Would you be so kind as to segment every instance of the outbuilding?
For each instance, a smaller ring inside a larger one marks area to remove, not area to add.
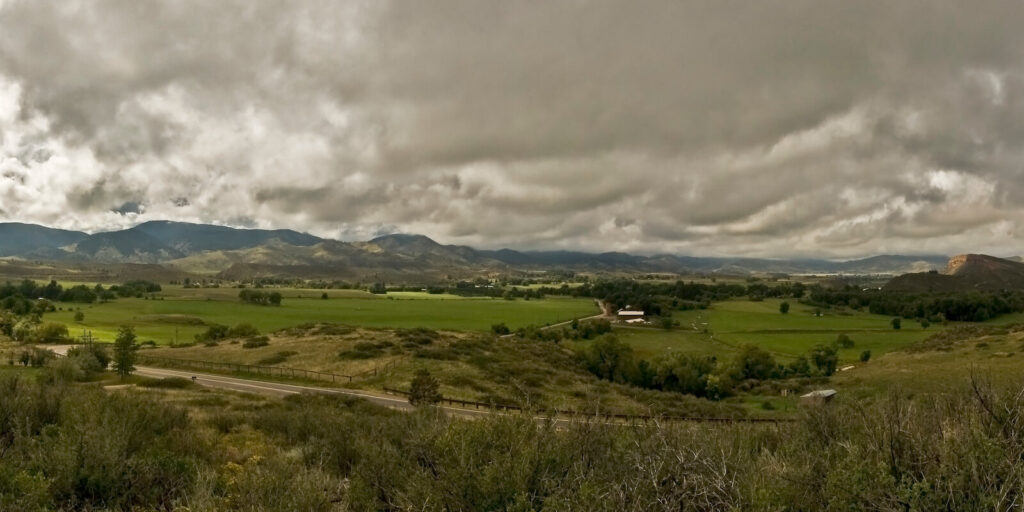
[[[801,396],[801,404],[808,405],[822,405],[832,400],[837,395],[837,391],[833,389],[824,389],[820,390],[816,390]]]
[[[637,321],[643,321],[645,317],[645,312],[642,310],[631,309],[628,305],[627,307],[622,309],[618,310],[617,315],[618,319],[624,321],[631,323],[637,323]]]

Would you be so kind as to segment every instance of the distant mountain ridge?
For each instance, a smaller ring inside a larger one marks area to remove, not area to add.
[[[242,229],[223,226],[152,220],[124,230],[91,234],[16,223],[0,223],[0,257],[76,262],[162,264],[185,270],[238,276],[246,274],[312,276],[383,275],[453,275],[466,270],[499,272],[514,268],[522,269],[660,273],[685,273],[894,274],[944,268],[946,256],[919,256],[885,255],[857,260],[839,261],[808,259],[708,258],[666,254],[646,256],[618,252],[592,253],[569,251],[517,251],[512,249],[480,250],[466,246],[441,244],[423,235],[409,234],[390,234],[362,242],[341,242],[291,230]]]
[[[936,272],[912,273],[899,276],[891,280],[883,289],[890,291],[923,292],[997,291],[1002,290],[1024,290],[1024,263],[1010,259],[998,258],[993,256],[977,254],[962,254],[950,258],[943,273]]]

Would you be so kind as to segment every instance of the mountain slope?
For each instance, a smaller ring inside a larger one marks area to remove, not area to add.
[[[55,250],[61,247],[76,243],[89,236],[86,233],[56,229],[35,225],[19,223],[0,223],[0,257],[11,256],[49,250]]]
[[[944,273],[932,272],[906,274],[892,279],[883,289],[889,291],[922,292],[949,292],[1015,290],[1024,290],[1024,263],[981,254],[966,254],[955,256],[950,259]]]
[[[276,230],[244,229],[222,226],[162,221],[151,221],[139,225],[125,231],[133,233],[140,233],[161,241],[165,245],[186,254],[215,250],[234,250],[259,246],[275,240],[294,246],[310,246],[324,241],[318,237],[286,229]]]

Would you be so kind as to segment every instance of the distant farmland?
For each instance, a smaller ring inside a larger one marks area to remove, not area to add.
[[[788,314],[780,314],[779,309],[780,300],[749,301],[745,300],[731,300],[715,303],[707,310],[676,312],[672,318],[680,323],[680,329],[666,330],[652,327],[642,328],[617,327],[614,332],[623,341],[632,346],[639,356],[652,360],[662,355],[678,352],[730,357],[741,345],[752,344],[773,353],[778,359],[787,360],[805,353],[814,346],[820,344],[832,344],[840,334],[846,334],[855,342],[853,347],[839,349],[839,356],[842,361],[855,362],[863,350],[870,350],[874,356],[905,347],[943,329],[942,325],[934,325],[925,330],[915,321],[904,319],[901,330],[894,330],[890,323],[892,317],[851,310],[824,310],[821,316],[814,316],[813,308],[791,301],[792,308]],[[575,342],[578,347],[587,342]]]
[[[64,304],[64,310],[46,315],[47,320],[66,324],[74,337],[87,330],[100,340],[112,340],[119,325],[134,325],[141,341],[152,340],[163,345],[177,339],[181,342],[190,341],[209,324],[235,325],[239,323],[249,323],[266,332],[306,323],[335,323],[369,327],[423,327],[437,329],[480,331],[489,330],[492,324],[503,322],[513,329],[529,325],[543,325],[598,314],[594,300],[554,297],[537,300],[510,300],[429,295],[425,293],[405,293],[378,295],[352,290],[329,290],[329,300],[320,299],[321,290],[299,289],[276,289],[284,294],[283,304],[279,307],[245,304],[236,299],[239,289],[182,289],[178,287],[166,287],[161,299],[153,300],[124,298],[105,304],[77,305]],[[86,317],[82,322],[74,322],[75,309],[79,307]]]

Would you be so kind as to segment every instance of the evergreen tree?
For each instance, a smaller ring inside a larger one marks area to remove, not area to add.
[[[409,402],[413,405],[417,406],[422,405],[432,405],[438,403],[441,399],[441,395],[439,391],[439,382],[425,369],[419,369],[411,383]]]
[[[121,326],[116,337],[114,345],[114,355],[113,362],[114,368],[118,375],[123,378],[129,376],[135,369],[134,365],[138,348],[136,341],[136,335],[133,328],[129,326]]]

